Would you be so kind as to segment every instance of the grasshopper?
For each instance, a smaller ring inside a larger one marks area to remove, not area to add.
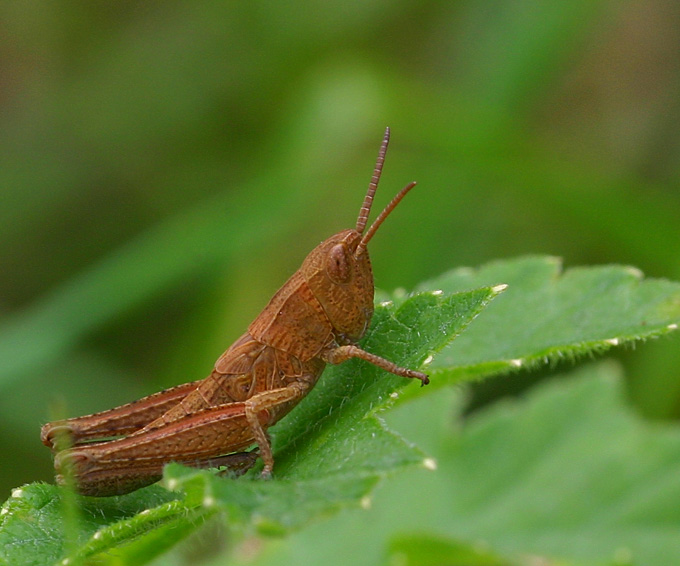
[[[399,376],[418,379],[423,386],[430,382],[426,374],[402,367],[360,348],[357,344],[366,332],[373,314],[374,283],[367,245],[385,219],[416,183],[410,183],[399,192],[366,231],[367,221],[381,174],[390,135],[387,127],[378,155],[373,174],[354,229],[346,229],[330,237],[311,251],[298,270],[277,292],[244,333],[217,360],[210,375],[204,379],[177,386],[124,405],[95,414],[48,423],[42,427],[41,438],[45,445],[56,451],[59,437],[68,436],[72,447],[56,452],[55,463],[57,483],[65,483],[64,469],[69,466],[77,489],[83,495],[104,496],[123,494],[153,483],[161,479],[163,466],[171,461],[202,468],[223,466],[237,474],[251,468],[259,455],[263,461],[262,477],[269,478],[273,472],[274,460],[267,429],[281,419],[313,388],[327,364],[338,364],[352,358],[359,358]]]

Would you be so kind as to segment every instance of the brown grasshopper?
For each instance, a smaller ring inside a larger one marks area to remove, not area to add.
[[[161,478],[164,465],[172,461],[203,468],[224,466],[236,473],[248,470],[260,454],[264,463],[262,477],[271,477],[274,461],[267,429],[289,412],[315,385],[327,363],[338,364],[352,358],[362,359],[396,375],[421,380],[422,385],[430,383],[426,374],[402,367],[361,349],[357,344],[368,328],[373,312],[374,283],[367,245],[385,219],[415,184],[411,182],[399,192],[364,233],[386,154],[390,132],[387,127],[380,149],[374,171],[354,229],[343,230],[321,243],[307,256],[302,265],[274,296],[248,329],[217,361],[212,372],[207,378],[168,389],[129,404],[91,415],[48,423],[42,427],[41,438],[45,445],[55,450],[59,437],[69,436],[72,447],[57,453],[55,459],[58,483],[64,483],[64,468],[69,466],[79,492],[86,495],[107,496],[126,493],[155,482]],[[249,452],[243,451],[256,444],[260,448]]]

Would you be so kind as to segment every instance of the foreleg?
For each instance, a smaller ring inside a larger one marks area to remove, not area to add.
[[[333,364],[338,364],[353,358],[358,358],[368,362],[386,371],[402,377],[419,379],[422,385],[429,385],[429,379],[427,375],[421,372],[401,367],[390,361],[381,357],[363,350],[355,345],[342,345],[322,352],[321,357],[325,362]]]

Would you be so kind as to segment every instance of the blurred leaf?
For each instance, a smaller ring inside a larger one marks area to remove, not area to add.
[[[579,379],[552,382],[531,393],[526,401],[499,404],[484,415],[472,420],[458,439],[453,439],[440,458],[442,472],[451,484],[466,487],[452,491],[450,500],[440,502],[448,507],[453,519],[450,531],[466,537],[481,537],[505,552],[538,554],[582,560],[606,560],[617,553],[630,555],[636,564],[671,564],[677,555],[677,532],[680,527],[680,508],[675,504],[680,496],[680,432],[677,427],[658,427],[642,422],[626,409],[619,372],[610,364],[581,370]]]
[[[442,537],[435,537],[427,533],[396,536],[390,543],[388,553],[388,564],[396,564],[403,566],[519,566],[519,563],[509,561],[496,556],[489,552],[469,544],[463,543]]]

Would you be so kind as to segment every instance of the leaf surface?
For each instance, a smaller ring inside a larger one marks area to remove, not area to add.
[[[195,471],[175,465],[167,466],[165,485],[179,491],[174,494],[155,486],[115,498],[79,498],[83,512],[71,525],[64,525],[60,489],[42,483],[25,486],[4,505],[0,539],[7,564],[22,563],[27,546],[4,544],[18,539],[29,544],[37,564],[53,562],[55,557],[66,556],[72,563],[97,555],[98,560],[114,564],[122,555],[133,556],[136,564],[144,563],[175,543],[216,512],[224,512],[233,528],[244,532],[281,533],[300,527],[314,518],[350,504],[357,505],[381,477],[399,468],[423,462],[422,452],[385,427],[375,414],[391,403],[401,387],[416,387],[408,380],[387,374],[364,362],[350,362],[328,369],[315,389],[292,413],[272,430],[276,462],[276,481],[266,482],[250,476],[235,480],[224,479],[208,471]],[[450,295],[426,292],[377,308],[372,327],[362,344],[366,349],[408,367],[419,367],[428,356],[437,352],[467,325],[500,290],[484,288]],[[68,551],[65,541],[68,530],[75,533],[75,549]]]
[[[661,280],[642,280],[637,270],[616,266],[562,270],[554,258],[533,257],[490,264],[477,270],[455,270],[422,285],[413,296],[399,293],[378,305],[371,328],[361,346],[406,367],[429,366],[433,384],[424,389],[358,360],[328,368],[316,388],[284,420],[271,430],[276,462],[274,482],[259,481],[254,472],[235,481],[175,465],[167,466],[165,483],[174,493],[155,486],[121,497],[105,499],[79,498],[80,517],[69,511],[68,497],[62,503],[57,488],[38,483],[24,488],[3,507],[0,529],[0,558],[10,564],[21,563],[28,542],[43,564],[66,555],[73,563],[96,556],[99,563],[146,563],[220,512],[235,533],[285,534],[311,524],[318,518],[348,506],[366,506],[373,486],[397,469],[420,464],[433,467],[425,453],[386,426],[378,414],[399,399],[433,391],[447,383],[478,378],[611,347],[624,342],[656,336],[674,330],[680,320],[680,284]],[[418,400],[422,413],[405,404],[409,417],[398,428],[438,458],[442,467],[429,482],[403,485],[396,498],[419,528],[438,518],[436,529],[456,540],[488,538],[504,552],[543,551],[565,556],[566,533],[594,525],[600,534],[592,544],[583,544],[583,556],[595,556],[628,529],[634,541],[649,525],[635,532],[635,522],[652,512],[676,526],[675,506],[668,503],[677,486],[675,438],[643,431],[617,408],[607,380],[584,380],[581,388],[552,394],[507,415],[500,411],[458,437],[451,433],[444,406],[429,395]],[[656,530],[653,537],[661,551],[669,546],[663,530]],[[508,283],[508,289],[464,332],[467,326]],[[647,493],[631,491],[631,483],[648,481]],[[418,500],[431,502],[432,512],[421,516]],[[381,524],[390,525],[401,514],[393,509]],[[614,504],[616,493],[632,493],[631,499]],[[641,550],[654,557],[648,545],[636,543]],[[574,470],[563,480],[561,474],[571,466]],[[587,493],[588,504],[579,501]]]
[[[462,424],[450,414],[462,414],[461,398],[443,389],[440,395],[422,397],[391,411],[386,420],[393,429],[407,430],[438,464],[436,470],[411,469],[388,479],[378,491],[369,509],[349,511],[323,523],[293,534],[271,554],[264,550],[252,566],[271,566],[305,561],[333,566],[350,563],[446,564],[451,566],[553,564],[564,566],[663,566],[676,563],[680,523],[680,426],[649,424],[633,414],[626,404],[619,365],[612,362],[593,364],[534,388],[525,398],[493,404]]]

